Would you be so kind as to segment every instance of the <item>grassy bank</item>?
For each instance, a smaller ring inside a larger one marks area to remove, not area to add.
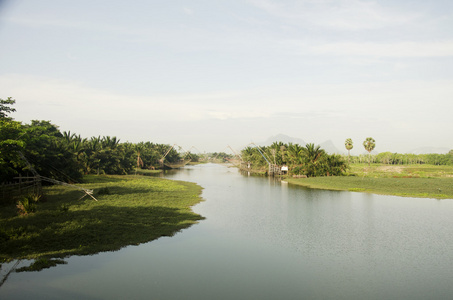
[[[54,186],[45,188],[45,200],[37,203],[36,212],[23,216],[18,216],[16,206],[1,207],[0,216],[0,262],[16,259],[30,259],[94,254],[103,251],[117,250],[125,246],[143,243],[165,236],[171,236],[182,229],[189,226],[204,218],[192,212],[191,207],[201,201],[201,187],[192,183],[173,181],[145,176],[90,176],[85,178],[84,188],[93,189],[97,202],[88,197],[79,200],[81,192],[65,186]]]
[[[402,166],[380,165],[373,165],[370,167],[364,164],[352,164],[350,170],[350,176],[336,177],[291,178],[284,179],[292,184],[296,184],[313,188],[336,190],[342,190],[401,196],[431,198],[446,199],[453,199],[453,166],[415,165]]]

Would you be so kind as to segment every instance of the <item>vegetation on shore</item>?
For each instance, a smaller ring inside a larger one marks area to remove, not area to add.
[[[266,172],[267,166],[273,163],[280,166],[285,165],[289,168],[285,179],[290,183],[313,188],[366,192],[380,194],[417,197],[425,197],[442,199],[449,198],[453,199],[453,150],[446,154],[425,154],[421,155],[409,154],[402,154],[386,152],[371,156],[371,152],[375,147],[376,143],[374,139],[370,137],[363,142],[364,148],[369,154],[351,157],[349,152],[353,147],[353,142],[350,138],[345,140],[345,147],[348,152],[348,156],[330,155],[318,146],[309,143],[303,147],[297,144],[284,144],[278,141],[267,147],[248,147],[242,150],[242,165],[246,165],[247,169],[257,174]]]
[[[326,153],[319,145],[309,144],[302,146],[291,143],[287,144],[280,142],[275,142],[271,145],[266,147],[251,146],[247,147],[241,151],[241,159],[250,171],[255,173],[266,172],[269,164],[274,164],[279,166],[286,165],[288,168],[288,173],[294,175],[305,175],[309,177],[337,175],[342,175],[346,172],[347,166],[346,160],[339,155]]]
[[[0,98],[0,183],[10,182],[14,181],[15,177],[31,175],[31,171],[21,154],[27,159],[39,175],[65,182],[81,182],[83,175],[92,174],[108,174],[125,175],[133,173],[136,169],[151,170],[158,169],[163,165],[161,160],[164,156],[167,163],[177,163],[186,158],[190,158],[194,163],[200,159],[200,155],[164,144],[153,143],[148,141],[136,143],[122,142],[115,136],[101,136],[85,138],[69,131],[61,132],[57,126],[48,121],[32,120],[30,124],[24,124],[11,118],[9,114],[15,111],[13,107],[15,100],[10,97],[5,100]]]
[[[354,156],[350,156],[350,162],[354,164],[359,164],[367,162],[371,159],[371,164],[401,165],[415,165],[413,164],[422,165],[424,164],[429,165],[453,165],[453,150],[451,150],[447,153],[443,154],[436,153],[422,154],[402,153],[382,152],[377,154],[371,155],[365,154]]]
[[[153,240],[163,236],[170,236],[204,218],[192,212],[191,207],[201,201],[201,188],[193,183],[174,181],[146,176],[134,176],[92,175],[84,178],[86,182],[82,187],[94,190],[94,194],[98,201],[86,197],[80,200],[81,192],[66,186],[53,186],[45,188],[45,198],[36,202],[36,211],[23,215],[17,214],[17,208],[11,205],[2,207],[0,211],[0,262],[18,259],[46,259],[76,255],[89,255],[104,251],[113,251],[128,245],[135,245]]]
[[[370,193],[391,195],[412,197],[446,199],[453,199],[453,166],[449,165],[445,166],[427,165],[392,165],[372,164],[370,167],[366,164],[351,164],[348,176],[338,176],[303,178],[294,178],[288,177],[285,180],[292,184],[300,185],[312,188],[364,192]]]

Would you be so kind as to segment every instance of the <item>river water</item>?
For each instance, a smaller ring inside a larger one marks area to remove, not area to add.
[[[205,201],[195,206],[193,210],[207,219],[171,237],[165,237],[149,243],[91,256],[75,256],[65,259],[69,263],[38,272],[12,273],[0,290],[0,299],[451,299],[453,295],[453,200],[418,199],[335,191],[314,190],[290,185],[267,178],[245,176],[238,173],[237,169],[215,164],[190,166],[176,172],[168,172],[164,176],[172,179],[196,182],[204,188],[202,195]]]

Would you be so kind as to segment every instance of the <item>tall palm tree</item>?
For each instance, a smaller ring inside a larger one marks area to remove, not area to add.
[[[363,144],[364,148],[368,151],[369,155],[369,167],[371,163],[371,152],[375,147],[375,140],[373,138],[369,137],[363,142]]]
[[[353,149],[353,142],[351,138],[347,138],[349,139],[346,139],[345,143],[345,147],[348,151],[348,165],[350,162],[350,150]]]

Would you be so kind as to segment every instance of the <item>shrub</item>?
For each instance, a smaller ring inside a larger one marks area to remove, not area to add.
[[[32,194],[25,196],[22,200],[17,201],[17,206],[20,215],[26,215],[30,213],[32,213],[36,211],[36,202],[38,202],[41,197],[40,195]]]
[[[108,187],[106,187],[99,189],[99,190],[97,194],[100,195],[110,195],[111,193]]]
[[[33,193],[35,194],[30,194],[24,197],[28,199],[29,199],[30,202],[39,202],[41,200],[42,196],[43,195],[37,194]]]

